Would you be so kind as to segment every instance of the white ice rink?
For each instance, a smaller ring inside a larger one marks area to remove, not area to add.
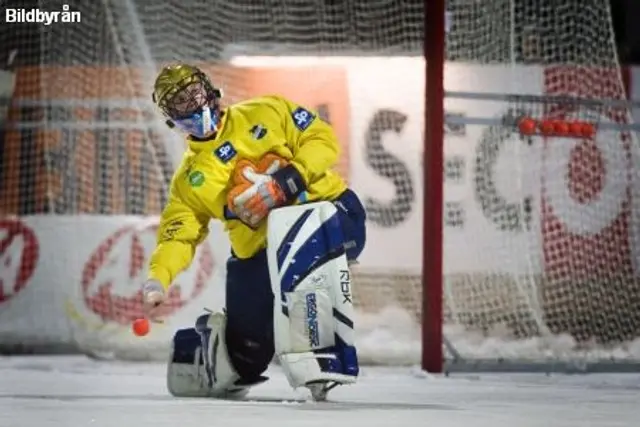
[[[640,374],[563,376],[497,374],[457,375],[447,378],[416,374],[415,370],[403,369],[365,368],[359,384],[334,390],[330,395],[332,402],[316,403],[305,401],[307,394],[291,391],[276,367],[271,369],[271,381],[255,388],[250,398],[255,401],[236,402],[195,399],[174,399],[167,394],[164,382],[164,366],[158,365],[98,362],[79,357],[0,357],[0,427],[148,427],[236,427],[374,426],[395,427],[423,426],[428,427],[640,427]]]

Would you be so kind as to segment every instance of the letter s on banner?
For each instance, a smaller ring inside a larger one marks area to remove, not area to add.
[[[407,114],[391,109],[380,109],[375,112],[368,125],[365,137],[365,160],[368,166],[379,175],[392,181],[394,189],[394,198],[388,202],[382,202],[371,196],[366,197],[364,202],[369,220],[383,227],[391,228],[405,221],[411,212],[415,199],[415,192],[412,178],[407,165],[395,155],[385,149],[382,143],[382,133],[392,131],[399,134],[408,118]]]

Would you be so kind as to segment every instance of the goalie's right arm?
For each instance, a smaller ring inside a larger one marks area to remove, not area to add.
[[[183,203],[176,199],[172,199],[163,212],[157,236],[157,245],[151,257],[149,271],[149,279],[158,282],[166,291],[177,275],[177,274],[188,268],[194,256],[196,248],[208,235],[207,220],[200,218]]]
[[[207,164],[183,162],[174,175],[169,193],[169,200],[162,213],[157,238],[157,246],[151,257],[149,272],[149,281],[153,283],[155,288],[161,287],[161,290],[167,290],[177,275],[188,267],[193,259],[197,246],[208,236],[208,224],[211,219],[222,215],[215,215],[216,200],[227,184],[224,174]]]
[[[143,302],[147,316],[153,319],[161,315],[156,309],[164,302],[166,292],[177,275],[191,265],[197,246],[208,236],[208,218],[198,214],[191,209],[177,197],[172,197],[162,213],[159,229],[157,235],[157,245],[150,259],[149,272],[148,278],[143,287]]]

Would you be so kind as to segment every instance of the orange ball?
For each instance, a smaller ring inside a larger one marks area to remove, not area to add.
[[[589,123],[584,123],[582,126],[582,136],[586,138],[592,138],[595,134],[595,127],[593,124]]]
[[[565,136],[569,134],[569,125],[566,121],[558,120],[559,121],[555,121],[553,125],[555,134],[561,136]]]
[[[582,134],[582,126],[581,122],[571,122],[569,132],[572,137],[580,137]]]
[[[520,132],[521,133],[525,135],[531,135],[535,133],[536,127],[536,121],[530,118],[524,118],[520,120],[518,124]]]
[[[554,122],[551,120],[544,120],[540,126],[542,134],[546,136],[549,136],[554,134]]]
[[[144,336],[148,334],[150,330],[150,324],[148,320],[144,318],[141,318],[134,321],[132,327],[133,331],[136,336]]]

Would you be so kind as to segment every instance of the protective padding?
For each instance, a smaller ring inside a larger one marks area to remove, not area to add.
[[[351,278],[345,253],[344,236],[336,207],[330,202],[318,202],[310,204],[280,208],[271,212],[268,219],[268,236],[267,253],[271,283],[275,298],[274,317],[275,350],[288,374],[292,386],[297,387],[313,381],[336,380],[336,374],[351,377],[341,382],[353,382],[358,373],[357,355],[355,351]],[[297,360],[295,369],[287,369],[287,362]],[[298,365],[304,361],[305,366]]]
[[[208,313],[199,317],[196,323],[196,327],[178,330],[173,338],[171,357],[168,365],[167,378],[168,390],[172,395],[182,397],[204,397],[227,398],[240,397],[246,394],[249,387],[256,384],[243,383],[230,362],[227,351],[225,339],[226,316],[222,313]]]

